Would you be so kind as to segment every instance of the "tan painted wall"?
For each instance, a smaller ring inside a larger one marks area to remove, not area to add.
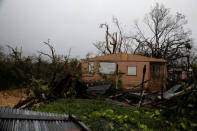
[[[88,81],[98,81],[102,80],[102,79],[98,73],[99,71],[99,62],[113,62],[117,64],[118,64],[120,73],[121,72],[125,74],[121,77],[124,87],[126,87],[124,88],[136,86],[140,84],[141,84],[142,80],[143,72],[143,68],[146,63],[146,68],[145,81],[151,79],[150,68],[150,62],[159,62],[163,63],[163,72],[159,72],[162,74],[160,75],[164,74],[163,80],[160,80],[156,81],[162,85],[163,83],[164,87],[166,85],[167,73],[166,65],[165,60],[161,59],[150,58],[142,56],[135,55],[119,54],[113,54],[111,55],[103,56],[82,60],[82,76],[83,80]],[[137,73],[136,76],[134,76],[128,75],[128,67],[131,66],[136,66]],[[88,73],[88,61],[94,62],[94,73],[92,74]],[[155,83],[150,81],[145,84],[145,87],[151,87]],[[160,90],[158,87],[157,91]],[[155,88],[154,91],[156,91]]]
[[[119,66],[119,71],[125,73],[122,77],[121,79],[122,79],[123,84],[127,87],[131,87],[136,86],[140,84],[142,82],[143,70],[144,65],[146,65],[146,68],[145,81],[149,79],[149,62],[117,62],[117,63]],[[128,67],[131,66],[132,68],[132,66],[136,67],[136,74],[135,76],[129,75],[128,74]]]
[[[124,74],[121,78],[122,81],[124,86],[127,87],[131,87],[139,85],[142,82],[143,68],[146,63],[146,71],[145,80],[148,80],[149,78],[149,69],[150,67],[149,62],[115,62],[118,64],[118,68],[120,72],[124,73]],[[83,80],[88,81],[94,80],[95,81],[102,80],[99,74],[98,75],[99,67],[99,63],[98,61],[94,62],[95,67],[94,69],[94,73],[88,73],[88,61],[83,61],[82,64],[82,68]],[[128,68],[129,66],[133,66],[136,67],[137,73],[136,71],[136,76],[128,75]]]

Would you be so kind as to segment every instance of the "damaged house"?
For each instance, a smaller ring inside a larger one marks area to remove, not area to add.
[[[144,81],[146,81],[145,86],[149,91],[153,92],[157,92],[161,91],[161,87],[163,86],[165,90],[166,86],[167,72],[167,61],[163,59],[159,59],[153,58],[137,55],[123,53],[119,53],[117,54],[111,54],[103,56],[99,56],[92,58],[83,59],[82,62],[82,77],[84,81],[102,81],[102,77],[101,77],[100,73],[105,74],[108,76],[113,74],[118,71],[119,72],[123,73],[122,77],[121,78],[123,85],[126,88],[132,88],[140,85],[142,81],[143,72],[143,68],[145,64],[146,66],[146,72]]]

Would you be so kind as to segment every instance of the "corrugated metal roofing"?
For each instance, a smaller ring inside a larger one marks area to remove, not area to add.
[[[0,107],[0,131],[72,131],[89,130],[84,124],[76,119],[75,116],[71,116],[73,117],[67,115],[59,114],[52,113],[40,112],[25,110],[16,109],[5,107]]]

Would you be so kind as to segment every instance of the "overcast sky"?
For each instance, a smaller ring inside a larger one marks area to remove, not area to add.
[[[67,55],[69,48],[72,48],[71,54],[73,58],[74,57],[78,56],[82,58],[89,52],[96,53],[97,51],[92,44],[93,42],[100,41],[104,40],[105,30],[98,27],[102,23],[111,23],[112,16],[116,16],[119,20],[128,30],[132,29],[131,27],[135,20],[142,20],[145,14],[149,12],[152,6],[154,6],[156,2],[163,3],[166,7],[171,9],[171,13],[179,12],[185,15],[188,21],[188,26],[192,31],[192,37],[196,40],[194,41],[196,44],[197,36],[197,6],[197,0],[0,0],[0,45],[5,47],[5,45],[18,46],[18,47],[22,46],[25,55],[29,55],[36,54],[37,50],[47,51],[46,47],[42,43],[43,41],[47,41],[48,37],[50,39],[55,48],[57,53]]]

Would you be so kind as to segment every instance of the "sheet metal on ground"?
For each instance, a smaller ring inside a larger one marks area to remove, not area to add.
[[[191,90],[196,87],[195,86],[193,83],[192,85],[190,85],[189,87],[185,88],[181,88],[183,89],[180,88],[184,86],[180,85],[176,85],[174,86],[170,89],[164,93],[163,97],[168,100],[174,97],[175,96],[177,96],[183,94],[187,91]],[[181,91],[177,91],[180,89],[181,89]]]
[[[21,115],[27,116],[29,115],[38,116],[38,117],[42,116],[54,118],[64,118],[65,120],[34,120],[16,119],[18,118],[12,119],[7,119],[3,118],[3,115],[0,116],[0,131],[72,131],[78,131],[83,130],[79,125],[73,121],[68,120],[69,116],[68,115],[58,114],[52,113],[40,112],[25,110],[16,109],[5,107],[0,107],[0,113],[8,114]],[[82,124],[84,123],[79,122]]]

